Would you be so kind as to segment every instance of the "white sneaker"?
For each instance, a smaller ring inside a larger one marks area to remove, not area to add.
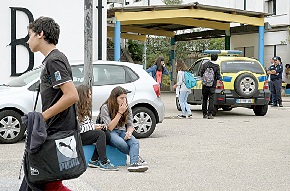
[[[148,166],[144,166],[137,163],[134,163],[132,164],[126,169],[130,172],[144,172],[148,170]]]
[[[140,156],[138,156],[138,164],[140,164],[144,166],[148,165],[148,163]]]

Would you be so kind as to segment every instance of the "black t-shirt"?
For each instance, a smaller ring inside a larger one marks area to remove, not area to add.
[[[72,73],[71,68],[67,59],[65,55],[58,50],[54,49],[49,53],[43,61],[44,66],[40,77],[41,81],[40,86],[40,92],[42,100],[42,111],[46,110],[52,106],[60,99],[63,94],[59,86],[67,82],[72,81]],[[77,124],[76,121],[76,112],[73,104],[68,108],[60,113],[47,120],[46,123],[48,127],[48,133],[52,134],[58,131],[65,130],[70,130],[75,129]]]

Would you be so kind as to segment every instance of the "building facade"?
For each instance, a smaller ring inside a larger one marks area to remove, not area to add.
[[[216,0],[199,0],[199,4],[230,8],[244,10],[248,11],[263,12],[271,14],[265,18],[265,24],[264,47],[264,66],[267,67],[270,65],[269,59],[275,56],[280,56],[284,65],[286,64],[290,64],[290,20],[290,1],[264,0],[222,0],[224,1]],[[258,58],[258,31],[248,31],[247,33],[239,34],[231,34],[230,43],[230,49],[242,50],[245,56]],[[165,4],[160,0],[126,0],[126,6],[145,6],[160,5]],[[189,0],[183,0],[182,3],[184,4],[193,3]],[[237,26],[240,24],[232,24],[231,27]]]
[[[32,53],[27,45],[28,35],[27,27],[30,22],[41,16],[53,17],[60,26],[60,39],[57,46],[59,50],[65,53],[69,60],[84,60],[84,12],[85,8],[84,1],[79,1],[63,0],[59,1],[55,0],[51,0],[46,3],[41,3],[36,0],[22,1],[24,0],[6,0],[0,2],[1,27],[0,44],[0,52],[1,58],[0,62],[1,66],[0,76],[0,84],[4,84],[23,73],[41,64],[44,58],[41,53]],[[96,9],[98,1],[97,0],[93,0],[93,8],[94,12],[93,16],[94,24],[92,29],[97,32],[98,23],[98,9]],[[95,31],[93,34],[93,59],[97,59],[98,49],[98,35]],[[104,7],[102,20],[105,21],[105,25],[106,27],[106,1],[102,7]],[[105,27],[103,27],[103,36],[107,36]],[[103,48],[103,57],[106,57],[106,48]],[[102,38],[102,43],[106,45],[106,38]]]

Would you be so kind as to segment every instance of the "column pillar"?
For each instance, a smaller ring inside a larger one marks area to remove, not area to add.
[[[146,70],[146,39],[145,42],[143,44],[143,57],[142,55],[143,63],[143,69]]]
[[[174,65],[173,61],[175,58],[175,39],[173,36],[171,39],[171,44],[170,59],[170,66],[171,70],[170,75],[170,91],[172,91],[173,81],[173,69],[172,71],[173,67],[173,63]]]
[[[115,61],[119,61],[120,60],[121,52],[121,47],[120,49],[121,43],[121,26],[120,21],[116,21],[115,27],[114,30],[114,59]]]
[[[264,26],[259,26],[259,34],[258,49],[258,59],[262,65],[263,67],[264,65]]]
[[[225,50],[230,50],[230,30],[226,30],[225,33]]]

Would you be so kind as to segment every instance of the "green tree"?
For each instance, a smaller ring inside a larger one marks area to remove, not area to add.
[[[137,63],[141,63],[142,62],[143,50],[143,46],[145,46],[138,41],[132,40],[128,40],[128,49],[131,54],[132,59]]]
[[[176,42],[175,49],[175,58],[180,58],[184,60],[191,59],[196,59],[198,54],[204,50],[209,49],[224,49],[225,43],[224,38],[214,38],[212,39],[205,39],[186,41],[180,41]],[[165,59],[165,63],[168,70],[170,70],[171,66],[169,62],[171,49],[171,38],[167,37],[156,36],[152,36],[148,35],[146,39],[146,58],[147,68],[151,67],[159,56],[163,56]],[[130,52],[135,63],[141,63],[143,54],[143,45],[139,41],[129,40],[128,45],[129,52]],[[170,82],[170,76],[163,76],[163,87],[169,86]],[[200,32],[199,28],[191,31],[192,32]]]

